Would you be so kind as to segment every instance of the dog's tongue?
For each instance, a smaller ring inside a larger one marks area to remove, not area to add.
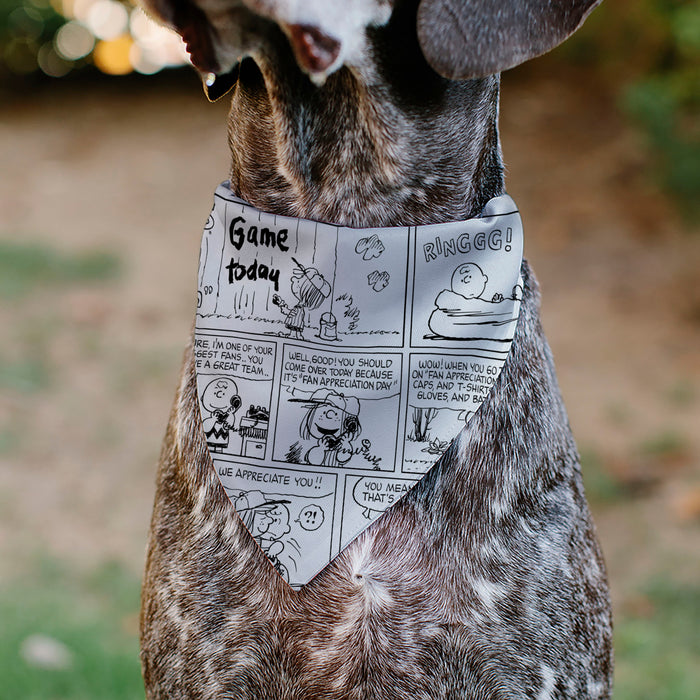
[[[315,26],[298,24],[289,26],[290,40],[296,56],[301,66],[310,73],[323,74],[335,61],[339,55],[341,46],[339,41],[323,33]]]

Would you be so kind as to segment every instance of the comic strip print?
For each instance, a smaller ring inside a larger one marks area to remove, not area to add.
[[[332,546],[333,516],[337,479],[334,474],[284,470],[270,471],[243,465],[236,465],[215,459],[215,467],[229,498],[246,527],[280,575],[290,584],[299,585],[306,574],[309,566],[319,569],[329,560]],[[305,561],[301,564],[302,553]]]
[[[404,317],[389,310],[403,307],[407,280],[407,237],[363,236],[364,231],[316,223],[299,227],[299,220],[265,214],[224,197],[217,205],[204,231],[199,271],[198,315],[208,329],[222,329],[230,319],[244,321],[249,332],[319,343],[355,346],[387,345],[400,346],[403,341]]]
[[[482,357],[474,353],[455,355],[428,355],[414,354],[410,355],[409,370],[408,403],[405,423],[403,471],[407,473],[424,473],[440,457],[478,409],[497,380],[502,364],[500,360]]]
[[[194,350],[202,424],[206,440],[211,453],[243,456],[264,459],[269,433],[271,400],[275,360],[275,345],[261,341],[246,341],[219,336],[196,334]]]
[[[518,315],[514,308],[514,302],[519,302],[522,297],[522,287],[516,283],[505,298],[502,292],[487,293],[488,277],[478,264],[467,262],[457,266],[451,276],[450,288],[441,290],[434,301],[435,307],[428,320],[428,327],[433,334],[424,337],[439,339],[454,340],[478,339],[484,335],[483,325],[488,324],[494,328],[499,328],[505,339],[511,339],[514,332],[514,325]]]
[[[213,379],[206,385],[201,395],[201,405],[203,420],[203,427],[207,443],[211,452],[216,453],[228,452],[231,433],[236,431],[235,415],[241,405],[241,400],[236,383],[228,377],[220,376]]]
[[[357,230],[266,214],[235,200],[224,184],[217,190],[214,209],[204,229],[200,259],[194,355],[203,432],[218,476],[246,528],[279,574],[296,589],[305,584],[363,529],[403,497],[437,461],[487,398],[507,357],[522,298],[521,263],[522,229],[514,203],[507,195],[490,201],[482,218],[462,222],[405,228]]]
[[[519,220],[517,213],[494,218],[490,226],[471,231],[464,224],[450,224],[437,227],[418,227],[416,239],[416,267],[413,296],[427,301],[414,305],[412,324],[412,344],[420,346],[458,342],[497,351],[501,348],[507,351],[514,333],[522,297],[522,284],[520,273],[522,253]]]
[[[394,469],[403,356],[390,353],[365,354],[361,353],[316,350],[285,344],[283,354],[278,426],[276,434],[273,458],[278,461],[327,467],[343,467],[373,470]]]

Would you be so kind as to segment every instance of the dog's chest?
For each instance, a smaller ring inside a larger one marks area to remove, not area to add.
[[[530,435],[528,455],[519,439],[500,441],[498,425],[506,422],[499,398],[483,405],[482,416],[407,499],[385,515],[300,594],[290,593],[225,502],[215,475],[208,469],[194,516],[185,516],[187,502],[173,502],[167,513],[180,512],[180,540],[160,558],[161,597],[170,603],[159,611],[150,630],[160,639],[170,639],[171,657],[194,686],[211,689],[207,697],[220,697],[341,698],[492,698],[497,691],[509,697],[550,697],[599,697],[586,689],[602,676],[595,649],[604,649],[606,592],[598,555],[563,427],[552,435],[560,464],[538,496],[518,497],[516,483],[528,492],[529,471],[541,470],[556,459],[540,452],[535,428],[519,406],[510,406],[507,415],[523,420]],[[527,396],[548,375],[540,357],[531,349],[530,381],[521,382],[520,390]],[[186,390],[188,411],[197,411],[192,377]],[[510,387],[519,377],[506,367],[502,382]],[[532,301],[526,293],[523,325],[529,324]],[[521,452],[516,465],[502,455]]]

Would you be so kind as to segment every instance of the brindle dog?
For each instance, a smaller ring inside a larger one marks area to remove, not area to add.
[[[298,593],[288,588],[246,530],[218,481],[206,446],[197,403],[192,349],[188,350],[161,457],[143,593],[141,625],[143,670],[148,698],[355,699],[589,699],[610,697],[612,664],[610,606],[604,565],[582,486],[579,461],[538,315],[540,294],[527,263],[523,263],[524,299],[510,356],[488,399],[427,476]],[[234,86],[229,128],[233,193],[264,211],[359,227],[403,226],[474,218],[489,199],[505,191],[497,121],[500,71],[549,50],[577,29],[597,0],[199,0],[146,0],[149,10],[184,36],[195,65],[208,79],[211,98]]]

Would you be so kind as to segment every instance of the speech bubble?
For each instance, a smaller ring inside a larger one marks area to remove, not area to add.
[[[425,408],[452,408],[458,410],[475,410],[487,396],[498,377],[501,365],[498,360],[464,357],[431,357],[420,355],[412,358],[409,373],[409,405]]]
[[[353,489],[353,499],[363,510],[363,516],[368,519],[372,519],[377,514],[382,512],[395,503],[414,485],[414,481],[374,477],[369,476],[360,478]]]
[[[312,350],[286,345],[282,368],[282,384],[297,398],[302,398],[301,392],[311,393],[320,389],[327,389],[359,400],[388,398],[397,395],[400,387],[401,369],[401,357],[395,354],[381,353],[369,356],[363,353],[317,350]]]
[[[251,341],[234,338],[216,337],[197,337],[194,350],[196,365],[199,370],[206,373],[215,372],[238,378],[269,381],[273,378],[275,361],[275,348],[273,344],[260,341]]]
[[[311,531],[317,530],[323,524],[325,517],[323,509],[319,506],[315,504],[308,504],[302,508],[297,518],[294,522],[297,522],[304,530]]]

